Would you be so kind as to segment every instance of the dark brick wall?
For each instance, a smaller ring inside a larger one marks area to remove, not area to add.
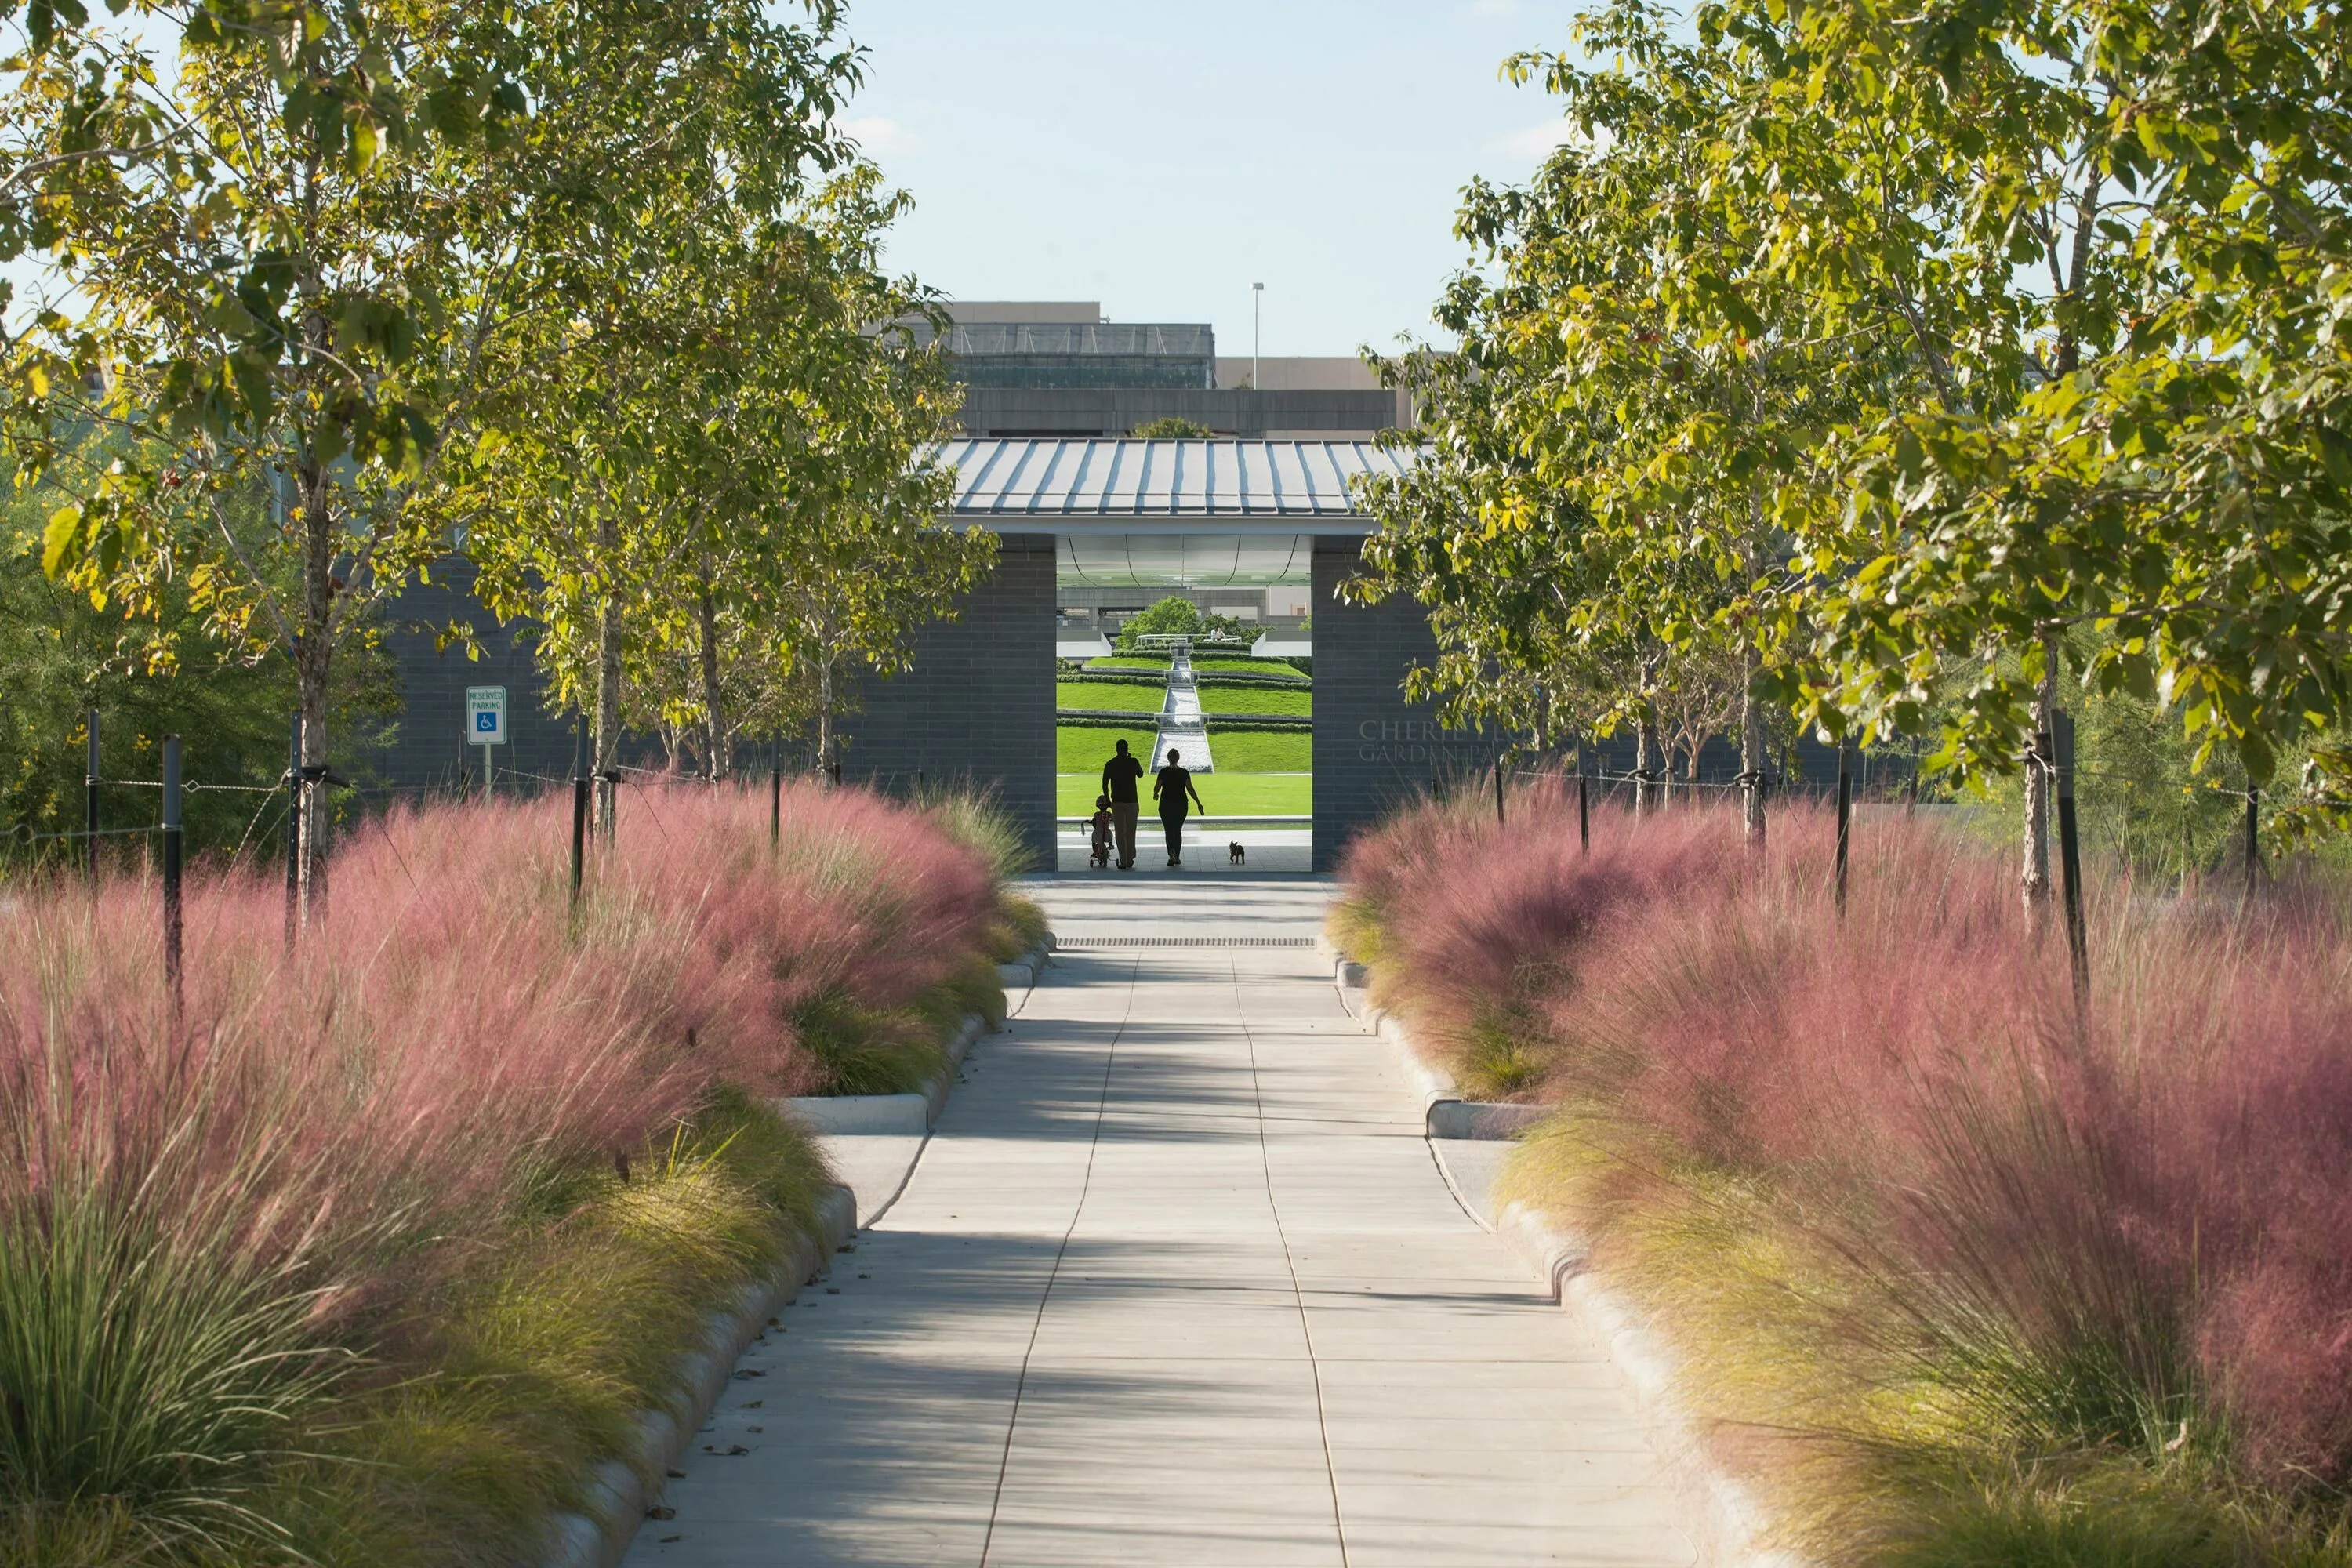
[[[1055,538],[1050,534],[1010,534],[1001,537],[998,563],[991,577],[969,596],[956,619],[927,626],[918,636],[914,668],[903,675],[866,684],[861,710],[844,718],[844,775],[892,791],[958,781],[994,790],[1003,805],[1022,822],[1045,868],[1055,865]]]
[[[961,414],[963,427],[971,435],[1034,434],[1124,436],[1141,423],[1173,416],[1195,421],[1223,436],[1255,438],[1271,432],[1328,432],[1338,435],[1377,431],[1400,425],[1398,394],[1385,390],[1269,390],[1189,388],[1081,389],[966,387]]]
[[[1412,600],[1391,599],[1370,607],[1341,604],[1335,590],[1360,566],[1360,543],[1354,539],[1318,538],[1312,567],[1315,716],[1312,748],[1314,766],[1314,868],[1335,868],[1349,839],[1404,801],[1423,796],[1433,787],[1492,765],[1495,746],[1482,735],[1440,730],[1431,706],[1405,701],[1401,684],[1409,667],[1434,659],[1435,643],[1421,607]]]
[[[465,692],[469,685],[507,687],[509,744],[494,749],[493,764],[500,775],[517,772],[568,779],[572,769],[574,742],[571,717],[548,713],[542,700],[544,685],[529,646],[528,622],[499,628],[473,596],[474,567],[454,557],[435,565],[430,584],[412,584],[391,604],[385,641],[395,668],[404,707],[389,746],[364,750],[354,760],[379,782],[406,788],[447,786],[479,769],[480,750],[464,742]],[[471,623],[485,646],[481,660],[469,660],[462,643],[436,652],[431,628],[454,622]]]

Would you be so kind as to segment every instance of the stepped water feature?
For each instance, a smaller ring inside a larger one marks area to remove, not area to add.
[[[1169,749],[1178,749],[1181,764],[1195,773],[1213,773],[1213,764],[1189,645],[1180,645],[1171,649],[1171,663],[1150,765],[1155,768],[1164,764]]]

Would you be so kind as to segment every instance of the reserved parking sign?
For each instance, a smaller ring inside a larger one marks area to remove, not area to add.
[[[467,687],[467,742],[476,745],[499,745],[507,742],[507,689],[502,686]]]

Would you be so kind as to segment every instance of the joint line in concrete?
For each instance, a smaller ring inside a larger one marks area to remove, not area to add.
[[[1050,1298],[1087,1201],[1095,1162],[1107,1110],[1108,1095],[1117,1048],[1132,1016],[1140,958],[1130,968],[1126,1010],[1106,1052],[1105,1066],[1080,1192],[1040,1298],[1016,1384],[1015,1395],[1010,1412],[978,1568],[987,1568],[1009,1468],[1009,1463],[1029,1371]]]
[[[1319,1363],[1314,1343],[1310,1318],[1306,1307],[1278,1200],[1276,1195],[1265,1134],[1265,1116],[1255,1041],[1242,992],[1237,958],[1229,961],[1236,1005],[1236,1016],[1248,1049],[1264,1184],[1269,1209],[1284,1254],[1307,1356],[1316,1399],[1318,1430],[1326,1463],[1327,1483],[1330,1495],[1333,1524],[1342,1568],[1349,1568],[1347,1535],[1338,1491]]]

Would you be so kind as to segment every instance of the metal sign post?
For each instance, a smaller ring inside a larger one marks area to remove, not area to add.
[[[467,740],[483,748],[483,795],[487,799],[490,792],[492,775],[491,747],[507,742],[507,689],[501,685],[467,688]]]

